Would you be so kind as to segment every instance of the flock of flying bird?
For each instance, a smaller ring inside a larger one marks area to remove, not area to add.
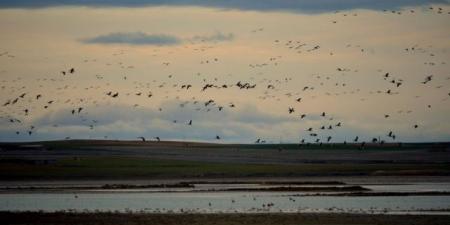
[[[66,82],[65,78],[78,76],[83,69],[71,67],[60,72],[59,77],[53,78],[38,78],[35,83],[46,82],[61,82],[63,86],[54,86],[59,96],[53,96],[46,92],[48,87],[37,89],[43,92],[28,91],[26,86],[21,84],[21,77],[11,80],[1,80],[1,94],[9,96],[2,104],[0,115],[0,121],[3,125],[7,122],[15,134],[31,136],[40,128],[35,125],[24,121],[35,111],[49,110],[56,103],[73,106],[68,110],[71,115],[80,118],[80,125],[85,125],[93,131],[102,118],[89,118],[88,110],[94,105],[98,106],[105,102],[109,102],[122,98],[128,99],[144,97],[151,99],[158,95],[168,97],[167,93],[171,90],[162,91],[169,88],[183,95],[187,92],[196,91],[203,95],[213,89],[217,91],[228,89],[235,91],[250,91],[254,89],[261,91],[258,100],[279,100],[286,97],[293,105],[286,106],[286,114],[305,121],[310,117],[319,118],[323,123],[316,127],[307,127],[303,130],[307,133],[306,137],[300,137],[298,141],[302,144],[315,143],[319,144],[332,142],[334,136],[328,135],[330,131],[336,132],[346,126],[344,121],[335,121],[331,112],[311,113],[298,113],[298,106],[308,97],[303,93],[315,91],[322,86],[331,85],[342,89],[352,85],[347,82],[337,80],[329,76],[319,75],[312,75],[311,80],[319,80],[319,83],[311,82],[311,84],[300,86],[297,91],[280,94],[284,85],[294,82],[293,77],[286,77],[275,79],[251,77],[249,81],[237,79],[233,82],[222,82],[217,77],[213,79],[207,76],[202,77],[200,72],[195,75],[201,78],[200,84],[193,82],[171,82],[167,80],[176,80],[173,74],[168,75],[166,80],[153,80],[156,86],[149,82],[132,81],[126,76],[121,77],[123,81],[129,81],[136,91],[125,91],[116,89],[108,83],[103,87],[93,85],[77,91],[95,91],[100,97],[93,98],[63,99],[65,91],[79,88]],[[176,96],[180,109],[190,104],[193,110],[207,112],[220,112],[226,109],[231,110],[239,106],[232,102],[222,103],[212,98],[206,99],[193,97],[189,100],[180,101],[184,97]],[[311,44],[293,40],[286,40],[276,39],[271,44],[276,48],[286,48],[300,54],[312,54],[323,49],[320,44]],[[396,76],[389,72],[380,70],[380,79],[392,86],[384,90],[371,91],[370,94],[377,94],[396,95],[400,93],[400,88],[409,83],[408,79]],[[359,143],[363,148],[366,142],[383,143],[387,141],[395,142],[399,135],[391,130],[387,130],[383,137],[373,137],[363,142],[359,136],[352,137],[351,141]],[[258,69],[260,75],[265,67],[277,66],[283,60],[283,56],[274,56],[260,63],[249,64],[250,69]],[[424,47],[416,45],[401,50],[408,53],[417,52],[428,54],[431,59],[435,54]],[[356,88],[334,93],[327,92],[323,93],[329,96],[361,93],[361,89]],[[170,121],[174,124],[183,124],[191,127],[197,122],[192,119],[184,121],[174,118]],[[425,74],[421,85],[431,85],[436,76],[431,74]],[[337,66],[336,72],[341,74],[346,73],[358,73],[358,69],[351,69]],[[207,60],[201,60],[199,64],[217,64],[222,62],[217,56]],[[135,138],[144,141],[153,140],[160,141],[164,137],[156,136],[151,138],[140,136]],[[215,46],[200,46],[193,47],[193,51],[207,51]],[[358,45],[346,44],[347,48],[355,47],[362,53],[368,50]],[[128,70],[133,69],[134,65],[127,65],[122,62],[116,62],[120,67]],[[269,143],[262,137],[256,137],[254,143]],[[163,61],[162,67],[173,67],[173,62]],[[261,27],[251,31],[251,33],[263,33],[265,29]],[[15,57],[8,52],[2,52],[0,57],[6,56],[11,59]],[[417,130],[420,126],[418,122],[412,122],[410,127]],[[213,134],[210,139],[220,140],[224,138],[217,134]],[[104,82],[105,77],[101,75],[95,75],[97,81]],[[444,13],[442,8],[429,8],[440,14]],[[98,63],[97,59],[90,60],[86,59],[84,63]],[[436,62],[425,62],[425,65],[434,66]],[[27,107],[28,103],[38,104],[38,106]],[[126,53],[122,51],[113,55],[120,56]],[[392,115],[385,113],[384,118],[389,119]],[[444,97],[446,101],[450,95],[450,91]],[[396,14],[402,14],[402,11],[391,11]],[[135,108],[140,107],[137,103],[131,106]],[[158,110],[162,112],[164,107],[160,106]],[[408,13],[416,13],[413,9]],[[344,13],[344,17],[352,15]],[[442,88],[442,84],[434,88]],[[339,23],[335,19],[332,23]],[[333,55],[333,50],[328,54]],[[450,81],[450,76],[445,79]],[[426,106],[431,109],[431,104]],[[114,64],[108,62],[108,66]],[[411,109],[405,113],[411,113]],[[52,127],[58,127],[57,123]]]

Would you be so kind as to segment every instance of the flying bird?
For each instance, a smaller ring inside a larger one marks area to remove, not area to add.
[[[142,137],[137,137],[140,139],[144,142],[146,142],[146,139],[145,138],[141,136]]]

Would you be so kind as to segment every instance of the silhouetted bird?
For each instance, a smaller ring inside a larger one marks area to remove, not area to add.
[[[140,139],[144,142],[147,140],[143,137],[137,137]]]
[[[289,106],[288,112],[289,110],[289,114],[293,113],[295,111],[294,108],[290,107]]]

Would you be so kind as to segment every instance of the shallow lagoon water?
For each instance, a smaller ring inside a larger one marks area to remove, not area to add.
[[[314,196],[317,192],[260,191],[256,189],[260,188],[287,186],[329,186],[327,185],[265,185],[244,183],[224,184],[217,183],[213,184],[195,184],[195,188],[158,188],[114,189],[83,189],[77,190],[63,189],[51,191],[34,190],[29,192],[5,192],[0,194],[0,211],[45,211],[49,212],[58,211],[105,211],[166,213],[170,212],[177,213],[190,212],[195,213],[240,212],[245,213],[268,212],[328,212],[406,214],[450,214],[450,195],[434,196],[416,194],[408,196]],[[450,192],[450,182],[437,183],[375,184],[367,184],[362,186],[370,189],[374,192],[424,192],[431,191]],[[255,189],[251,191],[228,191],[237,188],[244,188]],[[335,187],[340,185],[330,185]]]
[[[431,192],[435,191],[438,192],[450,192],[450,183],[412,183],[410,184],[381,184],[363,185],[364,187],[372,190],[375,192]]]
[[[10,193],[0,194],[0,211],[60,211],[64,210],[85,211],[156,212],[172,212],[176,213],[189,212],[203,213],[224,212],[241,212],[245,213],[262,212],[327,212],[376,213],[406,213],[413,214],[417,213],[424,214],[428,212],[449,214],[450,202],[450,196],[370,196],[358,197],[314,196],[293,196],[293,192],[184,192],[180,193],[128,192],[113,192],[97,193],[88,192],[84,193]],[[273,206],[267,207],[270,202]]]

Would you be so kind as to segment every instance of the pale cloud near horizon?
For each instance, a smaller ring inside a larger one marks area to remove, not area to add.
[[[325,138],[330,135],[339,140],[345,140],[351,142],[355,136],[359,136],[362,141],[370,141],[371,137],[379,135],[376,128],[381,126],[375,122],[367,123],[362,128],[358,122],[341,118],[336,118],[330,121],[317,115],[309,115],[302,120],[286,115],[278,115],[260,111],[255,106],[245,105],[235,110],[227,110],[220,114],[215,112],[199,111],[194,110],[197,106],[191,105],[180,109],[175,101],[162,103],[163,111],[146,108],[134,108],[124,105],[101,106],[99,107],[87,106],[88,112],[73,116],[70,108],[58,110],[33,120],[32,124],[37,127],[34,134],[27,140],[58,140],[66,138],[99,139],[119,139],[136,140],[142,136],[150,140],[159,137],[164,140],[203,141],[225,143],[251,143],[260,138],[270,143],[290,143],[304,139],[308,142],[314,142],[317,137],[309,137],[306,129],[310,127],[317,127],[326,124],[334,125],[340,121],[345,128],[334,128],[337,130],[321,132],[318,138]],[[422,136],[432,134],[434,131],[424,132],[411,132],[406,129],[398,130],[405,141],[414,141]],[[15,136],[9,130],[2,128],[0,134],[3,138]],[[440,136],[435,136],[427,141],[438,141],[445,140],[445,133]],[[216,135],[220,136],[223,140],[215,140]],[[193,125],[187,125],[191,119]]]

